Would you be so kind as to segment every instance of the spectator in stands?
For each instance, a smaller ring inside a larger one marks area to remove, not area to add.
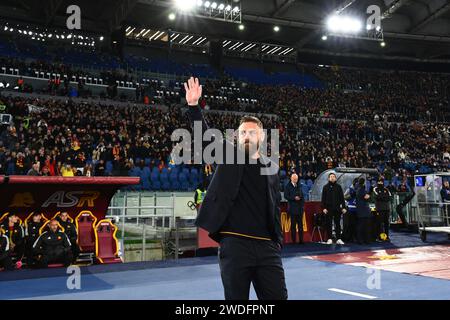
[[[369,244],[371,241],[371,234],[372,236],[371,228],[372,214],[369,205],[370,194],[367,192],[364,178],[360,178],[358,182],[358,186],[356,192],[356,199],[357,221],[357,240],[358,244]]]
[[[66,234],[70,241],[73,259],[75,262],[79,254],[78,237],[76,227],[71,221],[69,216],[67,212],[61,212],[57,219],[60,224],[64,229],[65,234]]]
[[[49,223],[49,230],[42,233],[33,245],[34,254],[37,256],[36,261],[36,266],[40,268],[46,268],[50,264],[62,264],[66,266],[70,265],[73,259],[71,248],[71,243],[66,234],[58,229],[58,222],[56,219],[52,219]]]
[[[24,255],[25,251],[25,232],[20,222],[19,218],[16,213],[10,212],[7,216],[0,227],[3,229],[5,234],[8,238],[10,240],[9,245],[9,252],[13,259],[17,261],[21,261]]]
[[[40,176],[41,174],[39,168],[40,170],[40,165],[37,161],[36,163],[33,163],[32,167],[27,173],[28,176]]]
[[[336,174],[331,172],[328,176],[328,183],[323,187],[322,192],[321,204],[325,215],[326,224],[328,237],[329,237],[327,244],[333,244],[332,236],[333,237],[333,223],[334,221],[335,235],[336,243],[341,245],[345,243],[342,241],[341,228],[341,215],[346,213],[346,206],[343,191],[341,186],[337,182]]]
[[[73,177],[74,175],[74,171],[71,165],[67,163],[63,165],[61,169],[61,175],[64,177]]]
[[[290,217],[291,223],[291,235],[292,243],[296,243],[296,237],[297,229],[298,227],[299,239],[299,243],[302,244],[303,242],[303,221],[304,205],[305,199],[301,187],[300,183],[298,183],[298,175],[294,173],[290,176],[290,181],[285,187],[284,196],[288,202],[288,212]]]
[[[27,221],[26,228],[26,248],[27,266],[33,266],[35,262],[33,250],[33,245],[35,241],[36,241],[40,234],[40,230],[44,224],[42,220],[42,215],[39,211],[32,214],[31,221]]]

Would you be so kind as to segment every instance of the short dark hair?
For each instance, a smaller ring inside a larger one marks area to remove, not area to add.
[[[241,117],[240,121],[240,125],[244,124],[242,123],[250,122],[255,123],[257,124],[259,128],[263,129],[263,125],[261,121],[256,117],[254,116],[246,115],[242,117]]]

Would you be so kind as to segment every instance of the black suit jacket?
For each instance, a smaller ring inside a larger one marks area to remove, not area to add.
[[[293,182],[288,182],[286,186],[285,187],[284,197],[288,200],[288,211],[289,215],[299,215],[303,214],[304,202],[305,202],[303,193],[301,187],[300,183],[297,183],[297,187],[295,188],[292,183]],[[295,200],[295,196],[300,196],[300,200],[298,201]]]
[[[236,199],[239,191],[244,168],[244,164],[216,164],[214,174],[208,188],[204,199],[197,216],[196,225],[208,231],[210,238],[216,241],[220,241],[220,231],[225,222]],[[267,175],[268,197],[269,212],[271,219],[269,219],[269,227],[273,240],[281,244],[283,240],[281,229],[280,216],[280,203],[281,197],[279,187],[278,165],[265,156],[261,154],[261,162],[266,166],[275,166],[274,175]],[[202,129],[208,129],[208,125],[205,120],[199,107],[194,107],[190,106],[187,113],[192,126],[195,121],[202,121]],[[222,141],[224,160],[227,148],[226,145],[232,142]],[[232,147],[237,154],[235,145],[233,145]]]

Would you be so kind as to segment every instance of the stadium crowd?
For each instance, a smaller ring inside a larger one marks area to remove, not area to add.
[[[389,179],[396,176],[402,179],[416,172],[447,171],[449,167],[450,75],[428,73],[298,65],[299,71],[317,78],[324,84],[323,88],[308,88],[298,85],[257,85],[234,79],[225,73],[221,79],[204,81],[203,99],[199,102],[204,109],[227,111],[219,117],[209,112],[209,122],[219,129],[236,128],[240,117],[234,111],[273,115],[260,117],[266,128],[278,128],[281,132],[280,169],[287,173],[296,171],[302,179],[313,179],[324,169],[336,167],[375,167]],[[136,100],[141,101],[149,95],[153,102],[169,106],[168,112],[146,105],[123,107],[115,105],[86,104],[73,100],[21,98],[10,96],[5,92],[1,98],[2,113],[11,113],[14,118],[14,125],[3,125],[0,134],[0,173],[43,175],[128,175],[134,167],[156,169],[160,171],[169,166],[172,147],[170,136],[174,129],[187,127],[181,108],[184,94],[182,86],[174,81],[167,83],[155,80],[137,86]],[[101,76],[107,84],[116,79],[133,81],[134,77],[118,68],[92,74],[67,64],[63,54],[59,58],[55,55],[43,53],[41,59],[29,60],[7,56],[0,58],[0,64],[19,69],[20,75],[33,75],[36,71],[64,74],[71,76]],[[49,82],[47,93],[55,95],[70,95],[67,82]],[[116,65],[118,61],[99,54],[99,61],[93,61],[93,67],[102,63]],[[75,54],[78,60],[89,58],[88,53],[80,51]],[[32,52],[33,48],[14,49],[13,43],[10,52]],[[168,89],[178,94],[160,95]],[[28,82],[21,78],[17,81],[24,85]],[[80,83],[78,89],[88,92]]]
[[[181,108],[173,106],[164,111],[151,107],[132,107],[89,105],[72,101],[48,100],[37,100],[14,97],[3,98],[3,103],[6,107],[5,113],[10,113],[16,118],[14,125],[3,127],[0,138],[0,173],[40,175],[127,175],[133,167],[156,167],[160,170],[168,165],[172,148],[170,136],[174,129],[187,127]],[[336,167],[376,167],[388,176],[406,176],[418,172],[444,171],[449,169],[449,125],[430,122],[401,122],[342,120],[329,117],[304,116],[297,115],[275,117],[261,116],[265,128],[278,128],[281,134],[280,149],[280,169],[288,172],[297,171],[302,179],[313,179],[325,169]],[[236,128],[240,117],[236,114],[226,113],[218,117],[212,112],[207,116],[211,124],[220,129]],[[151,158],[150,163],[144,163],[145,158]],[[36,108],[30,112],[30,105]]]

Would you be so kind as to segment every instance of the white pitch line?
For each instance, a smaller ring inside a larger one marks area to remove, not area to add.
[[[327,290],[337,292],[339,293],[351,295],[368,299],[375,299],[378,297],[368,295],[355,292],[345,290],[334,288],[330,288]]]

